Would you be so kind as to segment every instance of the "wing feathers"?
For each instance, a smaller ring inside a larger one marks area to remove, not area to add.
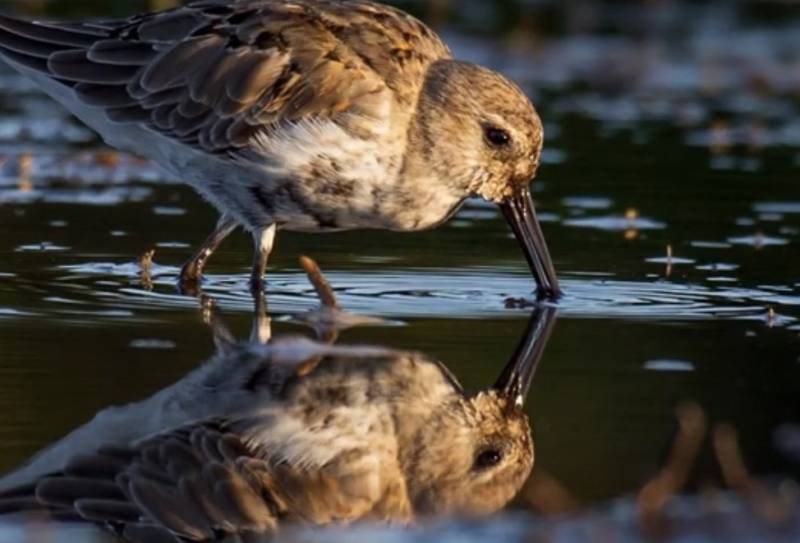
[[[184,537],[201,541],[209,538],[214,534],[197,527],[186,518],[185,510],[179,509],[179,501],[175,492],[164,486],[144,480],[131,481],[129,489],[134,502],[146,515],[172,532]]]
[[[267,54],[261,53],[250,54],[245,57],[240,65],[236,67],[236,74],[226,81],[226,89],[228,97],[232,100],[240,103],[249,104],[260,98],[266,89],[272,88],[290,63],[290,55],[285,51],[273,51]]]
[[[39,72],[48,73],[47,61],[37,57],[26,54],[21,54],[4,48],[2,54],[11,61],[25,67]]]
[[[43,507],[41,503],[34,497],[26,496],[28,497],[6,498],[0,499],[0,515],[13,514],[31,511],[41,511]]]
[[[57,45],[81,48],[87,48],[97,41],[98,37],[97,34],[61,28],[40,23],[36,23],[19,20],[0,15],[0,28],[15,35],[37,41]]]
[[[271,518],[272,514],[266,506],[263,499],[240,477],[229,470],[226,479],[215,484],[215,493],[219,500],[225,505],[227,512],[226,518],[241,529],[263,531],[271,527],[271,523],[265,522]]]
[[[150,112],[138,106],[132,106],[128,107],[123,107],[106,109],[105,112],[107,119],[112,122],[121,124],[128,123],[148,123],[152,120]]]
[[[138,522],[142,516],[141,510],[136,506],[124,501],[91,498],[93,499],[79,499],[75,501],[73,505],[75,509],[82,518],[89,521],[106,523],[110,522],[123,523],[129,523]]]
[[[189,10],[174,10],[153,16],[141,23],[138,27],[138,35],[140,40],[147,42],[174,42],[189,36],[192,32],[208,22],[206,18],[201,12]]]
[[[118,108],[128,107],[138,105],[138,102],[126,91],[125,87],[116,85],[101,85],[85,83],[79,83],[74,88],[78,98],[88,105],[99,107]]]
[[[20,54],[42,59],[47,59],[51,54],[70,48],[66,46],[44,42],[31,39],[14,34],[5,30],[0,29],[0,46],[10,51]]]
[[[164,528],[150,525],[146,525],[128,524],[124,529],[122,534],[125,540],[134,543],[185,543]]]
[[[161,91],[181,81],[208,63],[212,59],[217,57],[224,49],[225,41],[221,36],[211,35],[188,39],[167,50],[148,66],[142,74],[140,82],[141,87],[150,92],[156,92]]]
[[[69,81],[88,83],[112,85],[126,85],[136,74],[140,68],[135,66],[100,64],[92,62],[88,59],[87,50],[68,50],[56,52],[48,58],[47,65],[50,72],[56,77]]]
[[[61,507],[70,508],[76,500],[83,496],[90,496],[102,499],[124,500],[125,496],[113,481],[72,477],[53,477],[44,479],[36,486],[36,498],[44,505],[57,508]]]
[[[311,118],[332,118],[343,111],[368,112],[393,94],[399,102],[413,102],[430,62],[450,56],[446,48],[428,28],[394,9],[368,3],[297,0],[291,2],[245,1],[237,2],[190,2],[182,7],[158,13],[141,15],[122,21],[60,24],[25,22],[0,15],[0,52],[12,61],[45,74],[76,89],[76,96],[82,103],[102,109],[109,120],[115,123],[139,123],[177,142],[212,153],[232,153],[251,145],[254,134],[271,126]]]
[[[112,40],[101,40],[94,43],[88,51],[87,56],[90,61],[99,63],[136,66],[140,67],[152,61],[158,54],[153,45],[147,43],[126,41],[116,39]]]

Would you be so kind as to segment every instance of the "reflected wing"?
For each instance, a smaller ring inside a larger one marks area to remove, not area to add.
[[[212,541],[274,533],[282,522],[320,524],[375,517],[391,520],[407,520],[409,508],[402,489],[378,483],[385,477],[377,468],[383,463],[366,452],[349,451],[338,462],[339,467],[316,467],[312,470],[298,469],[286,463],[270,464],[267,452],[246,443],[222,423],[208,423],[188,427],[149,439],[130,449],[105,448],[96,454],[73,459],[61,473],[42,479],[35,484],[0,495],[0,512],[47,509],[58,518],[70,518],[106,524],[131,541],[142,542],[183,540]]]
[[[229,152],[246,147],[256,132],[276,123],[330,115],[345,111],[369,112],[370,98],[390,88],[398,100],[411,100],[421,84],[426,68],[432,61],[450,55],[440,40],[423,24],[398,10],[366,2],[322,0],[220,2],[207,0],[161,13],[137,16],[123,22],[71,24],[31,23],[0,16],[0,49],[8,58],[71,87],[82,102],[103,109],[108,119],[118,123],[142,123],[174,140],[210,152]]]

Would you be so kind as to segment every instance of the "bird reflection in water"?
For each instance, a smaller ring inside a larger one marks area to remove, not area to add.
[[[177,383],[142,402],[101,412],[96,418],[0,482],[0,512],[45,511],[56,518],[104,524],[130,541],[258,541],[285,526],[317,526],[367,521],[406,524],[433,516],[481,516],[500,510],[518,493],[533,467],[534,453],[528,417],[521,410],[556,317],[552,308],[537,309],[516,352],[491,387],[476,394],[466,394],[450,371],[441,363],[422,354],[377,347],[332,345],[337,327],[348,320],[312,260],[303,262],[324,304],[311,321],[325,343],[300,337],[275,337],[266,344],[255,341],[236,345],[217,319],[211,318],[220,351],[208,362]],[[254,327],[263,341],[263,321]]]

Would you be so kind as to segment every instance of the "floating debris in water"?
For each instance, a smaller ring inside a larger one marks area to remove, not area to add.
[[[688,265],[695,264],[697,260],[686,258],[675,257],[672,245],[668,245],[666,249],[666,256],[662,257],[655,257],[646,259],[646,262],[656,264],[665,264],[669,266],[680,265]]]
[[[17,184],[18,190],[23,193],[29,193],[33,191],[33,183],[31,175],[33,167],[33,162],[31,154],[24,154],[19,156],[18,165],[19,169],[18,173],[19,177]]]
[[[768,310],[767,315],[767,324],[770,328],[774,327],[777,320],[777,315],[775,309],[771,306]]]
[[[143,289],[147,291],[152,291],[154,287],[152,275],[153,258],[156,250],[149,250],[139,256],[138,262],[140,269],[140,279]]]

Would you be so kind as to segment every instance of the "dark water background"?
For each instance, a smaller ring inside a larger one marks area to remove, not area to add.
[[[567,297],[529,403],[537,450],[537,470],[551,474],[587,507],[634,491],[657,469],[674,434],[674,409],[683,399],[699,402],[712,423],[727,422],[738,428],[747,463],[757,475],[799,474],[773,446],[775,429],[800,420],[800,12],[792,2],[587,3],[445,2],[405,4],[442,30],[458,56],[488,64],[510,75],[530,92],[546,124],[547,150],[534,195]],[[173,286],[179,266],[209,231],[217,217],[193,192],[142,161],[109,153],[88,132],[18,76],[3,70],[0,74],[0,404],[0,471],[9,470],[107,405],[139,399],[176,380],[211,354],[212,342],[195,299],[179,296]],[[270,265],[269,302],[277,333],[304,331],[286,320],[316,303],[296,260],[301,253],[317,258],[349,310],[402,322],[404,326],[359,328],[345,333],[341,341],[374,343],[428,352],[446,362],[469,389],[486,386],[514,349],[530,310],[506,308],[506,299],[530,297],[532,285],[517,246],[496,211],[475,202],[439,231],[410,235],[364,232],[317,236],[282,233]],[[249,237],[239,234],[226,243],[208,267],[207,293],[216,298],[230,327],[245,338],[251,322],[247,280],[251,249]],[[146,7],[142,2],[61,2],[3,4],[3,10],[69,15],[124,15]],[[147,249],[156,248],[153,291],[142,288],[135,258]],[[721,478],[706,449],[693,475],[693,489]]]

